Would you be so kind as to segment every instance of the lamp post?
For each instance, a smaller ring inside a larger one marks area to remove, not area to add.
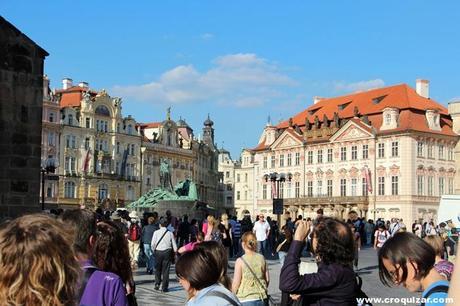
[[[45,210],[45,176],[50,173],[54,173],[56,168],[56,164],[54,158],[47,158],[43,163],[40,171],[41,173],[41,206],[42,210]]]
[[[281,216],[284,212],[284,205],[283,201],[284,193],[282,198],[279,192],[281,183],[286,181],[286,180],[290,182],[292,179],[292,173],[286,173],[288,174],[282,173],[272,172],[264,175],[265,182],[271,181],[271,187],[274,188],[274,193],[272,189],[273,207],[273,213],[277,215],[278,226],[281,226]]]

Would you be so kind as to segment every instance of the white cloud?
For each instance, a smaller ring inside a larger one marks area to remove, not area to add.
[[[282,95],[282,88],[297,85],[294,80],[280,72],[277,66],[253,54],[232,54],[219,57],[212,61],[213,65],[209,70],[202,72],[198,71],[193,65],[186,65],[178,66],[165,72],[156,80],[146,84],[121,86],[113,86],[113,93],[124,98],[130,98],[140,101],[145,101],[157,104],[170,104],[193,103],[208,101],[215,101],[222,105],[232,105],[238,107],[258,107],[264,105],[267,101]]]
[[[369,90],[371,89],[383,87],[386,83],[381,79],[374,79],[372,80],[367,80],[351,83],[346,82],[342,81],[334,83],[334,87],[336,91],[345,92],[357,92]]]
[[[210,33],[204,33],[200,35],[200,38],[204,40],[210,40],[214,38],[214,34]]]

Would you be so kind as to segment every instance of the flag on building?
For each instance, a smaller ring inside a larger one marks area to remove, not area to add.
[[[91,150],[89,149],[88,148],[87,152],[83,165],[83,169],[82,169],[84,173],[87,173],[88,171],[91,158]]]
[[[372,184],[370,170],[367,166],[365,166],[362,171],[365,178],[367,187],[367,191],[370,193],[372,193]]]

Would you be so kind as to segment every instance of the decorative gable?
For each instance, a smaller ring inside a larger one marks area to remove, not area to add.
[[[292,134],[296,132],[294,132],[289,130],[285,130],[272,145],[271,148],[274,149],[285,149],[290,148],[297,147],[302,145],[302,141],[297,137]]]
[[[365,139],[373,138],[374,137],[369,127],[362,123],[359,124],[352,120],[350,120],[340,129],[331,137],[330,142],[336,142],[351,141]]]

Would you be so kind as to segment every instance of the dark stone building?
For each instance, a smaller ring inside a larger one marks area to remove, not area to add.
[[[30,212],[40,211],[39,199],[41,156],[41,142],[43,91],[44,60],[48,53],[10,23],[0,16],[0,218],[11,217]]]

